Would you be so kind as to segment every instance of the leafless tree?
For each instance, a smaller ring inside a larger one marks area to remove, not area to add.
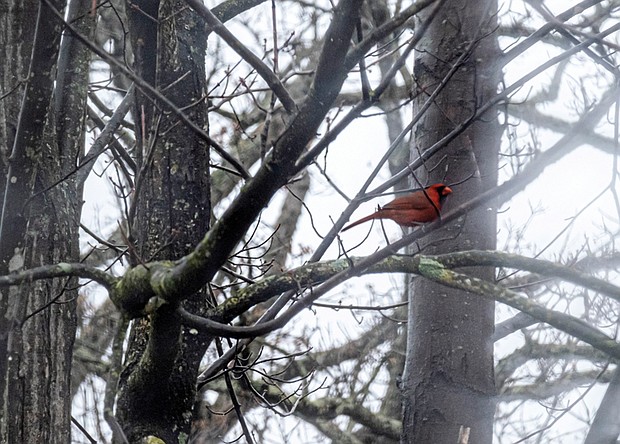
[[[0,384],[2,442],[197,442],[403,442],[561,442],[567,435],[593,443],[615,441],[620,431],[617,419],[618,300],[616,242],[620,209],[616,183],[618,171],[618,3],[614,0],[561,3],[430,0],[414,3],[349,0],[337,2],[223,2],[209,9],[197,0],[9,1],[0,8],[0,150],[2,209],[0,220]],[[453,189],[438,220],[406,231],[382,220],[339,234],[354,212],[441,181]],[[562,213],[559,223],[543,206]],[[372,141],[358,136],[371,127]]]

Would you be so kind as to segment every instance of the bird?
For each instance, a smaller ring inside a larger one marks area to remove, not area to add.
[[[426,188],[395,199],[383,206],[379,207],[377,211],[344,227],[342,231],[346,230],[373,219],[389,219],[404,227],[411,227],[436,220],[440,215],[441,208],[447,196],[452,193],[452,189],[448,186],[442,183],[437,183]]]

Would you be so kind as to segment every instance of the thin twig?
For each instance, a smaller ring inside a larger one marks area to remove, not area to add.
[[[186,0],[190,7],[202,17],[215,33],[216,33],[236,52],[249,64],[254,68],[280,100],[286,110],[290,113],[294,113],[297,109],[297,105],[274,72],[267,66],[260,59],[238,40],[202,2],[198,0]]]

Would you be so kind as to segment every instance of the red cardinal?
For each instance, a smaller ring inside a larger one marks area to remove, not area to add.
[[[375,212],[345,227],[342,231],[347,230],[355,226],[373,219],[390,219],[402,226],[410,227],[433,221],[439,217],[443,202],[448,195],[452,193],[452,189],[442,183],[438,183],[430,186],[424,190],[417,191],[405,196],[397,198],[380,208]]]

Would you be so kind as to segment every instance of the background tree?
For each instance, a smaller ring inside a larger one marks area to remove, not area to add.
[[[414,279],[409,303],[406,371],[403,379],[404,395],[403,440],[407,442],[454,442],[461,429],[469,429],[471,442],[491,442],[494,407],[493,354],[494,302],[426,279]],[[462,9],[460,2],[447,2],[429,28],[418,48],[414,64],[414,76],[421,91],[431,90],[443,79],[450,80],[433,101],[433,105],[426,110],[427,93],[419,94],[414,102],[414,113],[421,115],[412,140],[412,161],[416,160],[421,147],[430,147],[452,132],[455,122],[465,122],[478,112],[481,104],[489,103],[497,93],[501,77],[496,29],[497,6],[496,2],[478,2]],[[494,187],[497,183],[497,163],[501,132],[497,108],[492,106],[455,139],[433,156],[428,156],[413,177],[421,183],[445,182],[461,184],[450,205],[467,203],[468,199]],[[430,235],[423,252],[436,254],[472,249],[493,250],[496,246],[496,210],[492,205],[473,209],[455,223]],[[473,274],[488,281],[494,281],[494,268],[488,268]],[[411,251],[414,255],[418,250],[415,245]]]
[[[112,440],[136,442],[149,435],[169,441],[220,442],[242,435],[247,442],[408,442],[489,442],[494,400],[498,402],[494,423],[496,441],[565,439],[562,422],[569,414],[584,421],[569,431],[572,438],[616,439],[617,423],[603,413],[614,409],[614,382],[595,421],[587,415],[599,383],[615,380],[617,303],[615,239],[620,208],[616,194],[616,90],[617,2],[588,0],[569,5],[514,3],[498,14],[495,2],[420,2],[406,8],[395,2],[344,0],[337,4],[223,2],[209,10],[196,0],[122,3],[116,0],[89,4],[56,2],[8,3],[0,12],[2,45],[7,55],[1,69],[0,136],[5,183],[0,235],[2,298],[0,324],[3,417],[0,427],[3,442],[68,442],[73,407],[72,441]],[[442,179],[455,189],[440,221],[405,234],[389,222],[335,236],[359,206],[370,209],[385,191],[416,188]],[[530,417],[531,399],[563,413]],[[495,246],[516,255],[470,251]],[[493,399],[491,343],[497,346]],[[405,288],[395,273],[416,276]],[[493,335],[493,299],[509,306],[498,305]],[[542,214],[542,204],[565,212]],[[375,274],[364,282],[350,277]],[[406,288],[412,288],[408,313]]]

